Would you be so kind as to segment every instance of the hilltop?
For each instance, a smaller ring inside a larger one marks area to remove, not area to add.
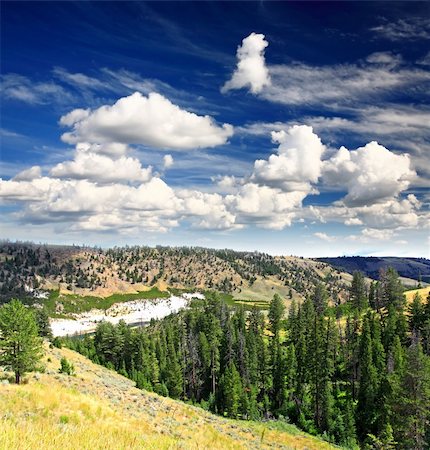
[[[135,388],[134,383],[111,370],[94,364],[82,356],[68,349],[48,348],[44,361],[46,368],[45,373],[36,373],[28,376],[28,383],[17,386],[0,382],[0,410],[6,412],[1,419],[0,434],[1,447],[9,449],[67,449],[84,448],[99,449],[178,448],[243,449],[247,448],[312,449],[333,449],[337,447],[299,431],[295,426],[280,422],[255,422],[224,419],[196,407]],[[58,373],[61,357],[65,357],[76,367],[76,377]],[[0,379],[7,376],[0,371]]]
[[[170,290],[184,290],[197,289],[202,291],[211,290],[226,294],[230,300],[254,302],[263,307],[277,292],[284,298],[302,299],[312,292],[317,283],[323,282],[333,300],[345,298],[352,275],[337,270],[325,263],[299,257],[275,257],[264,253],[209,249],[197,247],[128,247],[107,249],[66,246],[38,245],[29,243],[12,243],[6,242],[0,245],[0,292],[3,299],[13,297],[37,297],[39,289],[55,291],[57,297],[68,298],[72,301],[83,296],[107,298],[115,294],[133,294],[155,290],[156,294]]]

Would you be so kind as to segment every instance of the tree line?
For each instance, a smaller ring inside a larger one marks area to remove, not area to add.
[[[281,419],[290,421],[309,433],[322,435],[325,439],[349,448],[426,450],[430,442],[430,295],[424,301],[419,295],[407,306],[398,275],[393,269],[381,272],[380,280],[368,286],[362,274],[354,273],[348,303],[329,307],[325,285],[317,284],[312,294],[300,304],[292,303],[287,316],[283,300],[278,295],[274,296],[267,315],[256,308],[246,313],[242,307],[229,307],[215,295],[203,301],[196,299],[188,309],[159,321],[154,321],[146,328],[131,329],[123,322],[115,326],[106,322],[99,324],[94,335],[64,340],[67,345],[98,363],[113,369],[135,381],[138,387],[177,399],[188,401],[227,417],[257,420]]]

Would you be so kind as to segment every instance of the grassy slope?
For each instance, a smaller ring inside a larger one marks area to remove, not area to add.
[[[305,449],[330,449],[335,447],[316,438],[306,435],[291,425],[277,425],[223,419],[195,407],[134,388],[131,381],[107,369],[92,363],[82,356],[70,350],[55,348],[47,351],[46,359],[47,373],[30,377],[29,383],[21,386],[0,384],[0,448],[5,449],[126,449],[201,448],[214,449],[266,448]],[[73,377],[57,374],[61,356],[66,356],[75,366],[77,375]]]
[[[414,295],[418,292],[420,295],[423,301],[425,302],[426,299],[430,292],[430,286],[429,286],[419,289],[410,290],[405,292],[405,295],[408,303],[411,302],[412,302]]]

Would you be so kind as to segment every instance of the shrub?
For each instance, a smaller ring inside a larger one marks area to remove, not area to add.
[[[75,375],[75,370],[73,364],[68,361],[64,356],[62,359],[61,357],[61,366],[59,370],[59,373],[61,373],[69,375]]]

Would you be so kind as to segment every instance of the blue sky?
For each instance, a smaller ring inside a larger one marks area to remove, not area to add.
[[[307,256],[360,255],[404,255],[429,257],[430,115],[430,4],[421,2],[1,2],[1,225],[3,238],[58,243],[92,244],[105,246],[131,244],[201,245]]]

